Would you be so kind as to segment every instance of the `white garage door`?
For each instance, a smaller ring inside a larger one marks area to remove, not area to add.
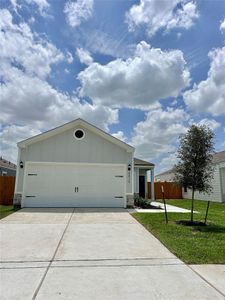
[[[42,164],[34,163],[28,163],[26,167],[23,197],[23,207],[124,207],[125,199],[125,166],[108,165],[74,164],[50,164],[46,163]]]

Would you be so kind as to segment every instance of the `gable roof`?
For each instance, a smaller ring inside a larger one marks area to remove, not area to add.
[[[224,151],[218,152],[213,154],[213,160],[212,160],[214,164],[216,164],[220,163],[225,162],[225,149]],[[156,175],[156,177],[159,176],[164,175],[171,174],[175,173],[175,167],[172,168],[166,171]]]
[[[157,174],[155,177],[164,175],[171,174],[175,173],[175,167],[174,167],[170,169],[161,173]]]
[[[80,118],[79,118],[72,121],[45,132],[42,133],[27,139],[21,141],[17,143],[17,146],[21,148],[25,147],[34,143],[47,139],[51,137],[59,134],[65,132],[65,131],[77,126],[81,126],[99,135],[109,141],[125,149],[129,152],[134,152],[134,147],[116,138],[97,127]]]
[[[0,167],[2,167],[6,169],[16,170],[16,165],[9,161],[1,157],[0,158]]]
[[[214,164],[225,162],[225,150],[214,154],[213,157],[213,163],[216,163]]]
[[[154,164],[137,158],[134,158],[134,165],[137,166],[154,166]]]

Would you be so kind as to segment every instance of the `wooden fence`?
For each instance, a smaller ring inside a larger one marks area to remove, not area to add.
[[[161,185],[162,187],[163,185],[165,197],[167,199],[181,199],[182,197],[182,190],[181,186],[174,182],[156,182],[154,183],[155,195],[155,199],[162,199]],[[151,184],[152,183],[148,182],[148,197],[150,200],[151,196]]]
[[[0,176],[0,204],[3,205],[11,205],[13,204],[13,200],[15,184],[15,176]]]

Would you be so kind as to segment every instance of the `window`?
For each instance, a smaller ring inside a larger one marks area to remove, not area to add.
[[[85,135],[84,131],[81,129],[76,129],[74,132],[74,137],[79,140],[83,139]]]

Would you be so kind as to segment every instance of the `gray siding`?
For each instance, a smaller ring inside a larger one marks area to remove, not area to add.
[[[16,176],[16,170],[15,169],[11,169],[3,167],[0,167],[0,176],[6,175],[7,176]]]
[[[128,152],[124,149],[107,140],[87,129],[80,126],[85,132],[85,137],[81,140],[76,140],[72,134],[77,127],[64,132],[26,147],[25,149],[21,149],[21,155],[19,159],[24,162],[28,161],[45,162],[61,162],[98,163],[127,164],[132,163],[133,154]],[[23,177],[24,169],[19,169],[19,173],[17,187],[17,192],[22,192],[23,182]],[[132,193],[132,177],[129,183],[127,181],[127,193]]]
[[[158,182],[166,182],[164,181],[168,182],[172,182],[176,180],[174,178],[175,174],[173,173],[167,173],[169,174],[156,175],[155,177],[155,181]]]
[[[221,178],[221,185],[222,197],[224,203],[225,201],[225,162],[223,166],[223,167],[220,168]]]
[[[222,180],[221,171],[221,165],[216,165],[214,173],[214,177],[212,181],[212,183],[213,189],[212,194],[209,195],[205,193],[200,193],[196,191],[195,194],[195,199],[204,200],[206,201],[221,202],[225,200],[222,200],[222,188],[221,184]],[[183,198],[187,199],[191,199],[192,195],[191,196],[191,191],[189,188],[185,193],[183,190]]]

